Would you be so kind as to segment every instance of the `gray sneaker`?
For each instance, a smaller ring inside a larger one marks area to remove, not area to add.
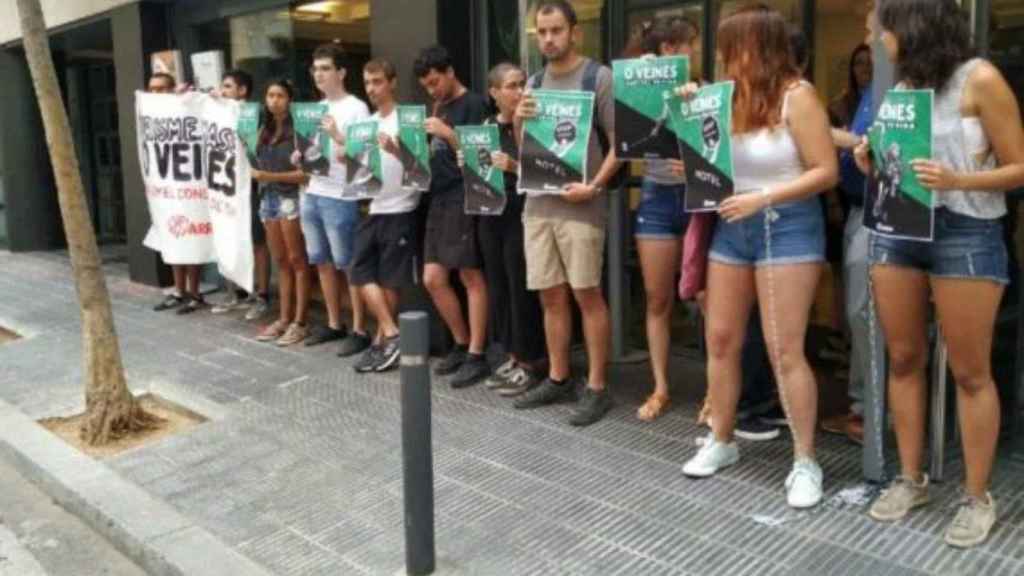
[[[241,302],[236,294],[232,290],[232,293],[211,308],[211,313],[219,315],[231,312],[239,309]]]
[[[268,300],[265,298],[257,295],[253,300],[248,310],[245,315],[245,320],[250,321],[254,321],[264,317],[269,312],[270,308]]]
[[[947,529],[945,535],[945,541],[948,545],[959,548],[970,548],[981,544],[987,539],[992,528],[996,521],[996,507],[995,502],[990,493],[986,493],[986,501],[968,495],[961,501],[959,509],[954,519]]]
[[[494,389],[502,387],[509,379],[518,368],[515,362],[511,357],[509,359],[496,368],[490,377],[486,380],[485,385],[489,389]]]
[[[892,522],[904,518],[910,510],[924,505],[929,502],[928,489],[929,483],[928,476],[924,475],[921,483],[916,483],[912,480],[903,476],[899,476],[892,481],[888,488],[884,490],[871,506],[868,512],[869,516],[877,521],[886,522]]]

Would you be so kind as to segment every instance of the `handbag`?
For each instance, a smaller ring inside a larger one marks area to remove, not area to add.
[[[680,267],[681,275],[678,288],[681,300],[692,300],[706,288],[708,256],[712,236],[718,219],[717,212],[700,212],[692,214],[684,236]]]

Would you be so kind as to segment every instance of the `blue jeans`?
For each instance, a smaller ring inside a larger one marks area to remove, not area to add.
[[[753,266],[802,264],[825,261],[825,224],[818,197],[806,199],[770,207],[738,222],[718,221],[712,241],[709,259],[724,264]],[[766,227],[766,217],[769,221]]]
[[[645,178],[642,184],[642,196],[637,211],[634,230],[635,237],[642,239],[679,239],[685,231],[689,220],[689,215],[684,210],[683,196],[685,192],[685,185],[670,185],[660,184]]]
[[[356,202],[315,195],[303,194],[302,205],[302,229],[305,240],[309,263],[318,266],[332,261],[338,270],[347,269],[352,261],[354,251],[355,233],[359,218],[359,208]]]

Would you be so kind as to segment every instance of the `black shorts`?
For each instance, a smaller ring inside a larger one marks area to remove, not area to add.
[[[257,188],[254,182],[250,195],[252,242],[254,247],[258,247],[266,245],[266,235],[264,227],[259,217],[260,197]]]
[[[464,195],[460,193],[450,193],[444,196],[434,197],[429,207],[425,228],[424,247],[424,262],[439,264],[449,269],[479,269],[483,265],[477,240],[476,225],[476,217],[465,214]]]
[[[408,213],[370,215],[359,222],[355,235],[354,254],[349,274],[351,283],[358,286],[376,284],[389,289],[398,289],[418,284],[420,275],[417,217],[413,211]]]

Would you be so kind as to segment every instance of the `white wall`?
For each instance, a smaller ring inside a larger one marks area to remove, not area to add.
[[[65,25],[109,10],[123,5],[132,3],[137,0],[40,0],[48,29]],[[0,0],[0,45],[21,38],[20,21],[15,0]]]

